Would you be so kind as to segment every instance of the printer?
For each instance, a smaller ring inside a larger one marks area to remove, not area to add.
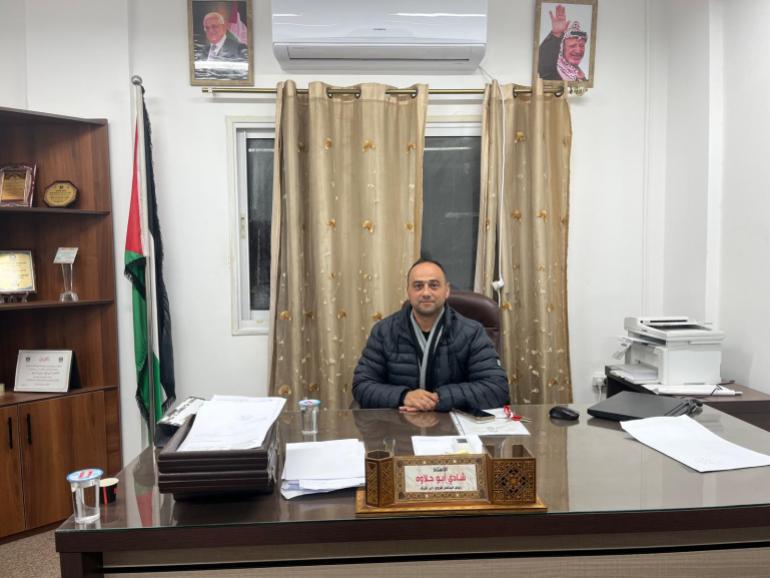
[[[713,385],[721,382],[721,343],[724,338],[724,333],[685,316],[660,316],[656,317],[627,317],[623,323],[628,335],[620,339],[625,352],[625,368],[637,367],[657,370],[656,382],[665,385],[687,385],[706,384]]]

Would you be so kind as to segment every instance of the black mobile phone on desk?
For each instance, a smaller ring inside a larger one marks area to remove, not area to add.
[[[495,416],[492,414],[483,410],[477,409],[467,409],[463,410],[455,410],[460,414],[470,418],[477,422],[483,422],[495,420]]]

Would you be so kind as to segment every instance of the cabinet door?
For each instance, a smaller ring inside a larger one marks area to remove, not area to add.
[[[0,538],[21,531],[25,529],[24,506],[22,491],[22,477],[20,451],[21,447],[19,434],[17,406],[0,408],[0,488],[2,488],[3,495],[0,501]]]
[[[72,513],[71,493],[66,477],[69,472],[90,467],[106,468],[106,436],[103,392],[78,394],[20,405],[19,411],[23,433],[23,449],[24,487],[27,527],[34,528],[64,519]]]

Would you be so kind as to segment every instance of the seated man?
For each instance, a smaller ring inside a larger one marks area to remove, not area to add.
[[[435,261],[421,258],[412,266],[407,276],[409,304],[374,326],[354,373],[353,396],[362,408],[398,408],[403,411],[448,411],[452,409],[482,409],[500,407],[509,401],[508,382],[497,353],[482,325],[461,315],[445,304],[450,292],[443,267]]]

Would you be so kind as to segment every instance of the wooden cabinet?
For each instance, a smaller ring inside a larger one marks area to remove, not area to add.
[[[68,473],[91,466],[107,470],[104,409],[104,393],[99,391],[24,404],[18,406],[23,428],[22,453],[24,489],[27,527],[32,528],[49,524],[67,517],[72,513],[70,490],[65,478]]]
[[[0,303],[0,382],[6,383],[6,394],[0,394],[0,410],[3,417],[1,439],[14,432],[13,449],[6,443],[0,451],[0,474],[4,488],[22,488],[17,494],[24,497],[24,530],[63,519],[71,514],[70,496],[64,477],[70,471],[88,466],[101,467],[110,475],[121,468],[114,246],[111,204],[108,137],[106,120],[82,119],[0,108],[0,164],[35,163],[38,169],[32,207],[0,207],[0,250],[31,250],[35,269],[36,291],[26,303]],[[19,349],[72,349],[78,366],[82,388],[66,394],[30,394],[12,393]],[[58,247],[79,247],[74,267],[74,289],[80,300],[63,304],[58,300],[63,288],[61,267],[52,262]],[[70,181],[79,189],[77,201],[67,208],[50,208],[42,201],[43,192],[53,181]],[[5,510],[16,506],[3,504],[0,508],[0,535],[18,532],[18,512],[6,519]]]
[[[0,439],[3,443],[0,447],[0,486],[3,490],[3,497],[0,501],[0,538],[24,530],[25,526],[21,471],[21,448],[19,435],[18,412],[16,407],[0,408]]]
[[[105,391],[92,388],[66,394],[9,394],[10,401],[24,402],[0,408],[3,446],[0,450],[0,483],[5,492],[4,500],[0,501],[0,537],[60,521],[72,513],[71,494],[65,477],[70,472],[89,467],[97,467],[107,471],[107,458],[105,408]]]

